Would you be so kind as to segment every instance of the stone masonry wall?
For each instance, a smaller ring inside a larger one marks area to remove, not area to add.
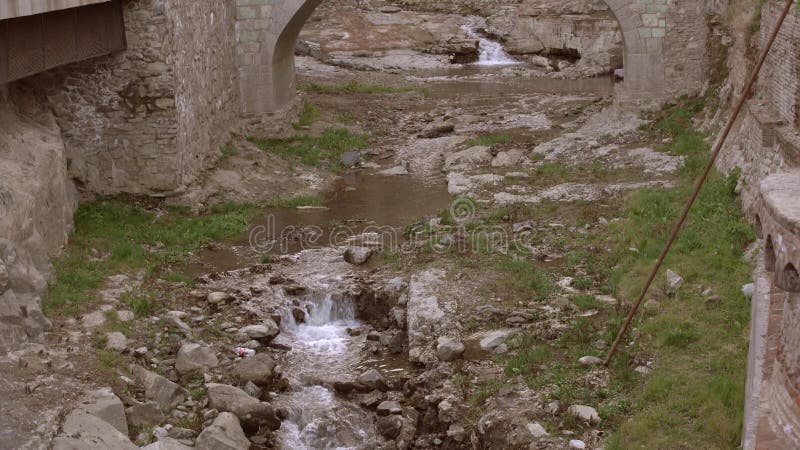
[[[148,195],[170,195],[180,191],[215,160],[239,109],[238,91],[235,67],[234,17],[231,3],[223,0],[203,1],[127,0],[124,6],[125,23],[128,49],[115,55],[74,64],[33,77],[25,82],[47,93],[65,138],[69,171],[80,187],[91,192],[107,194],[129,193]]]
[[[664,52],[664,64],[667,93],[668,97],[678,97],[682,95],[698,95],[706,84],[709,77],[709,68],[713,66],[713,59],[718,55],[712,55],[707,52],[709,36],[709,17],[711,13],[709,6],[705,1],[701,2],[693,0],[672,0],[668,2],[665,23],[669,26],[663,42]],[[653,29],[652,33],[660,33],[657,29]],[[652,8],[656,8],[660,5],[654,4]],[[653,0],[658,4],[659,0]],[[660,0],[663,4],[666,0]]]

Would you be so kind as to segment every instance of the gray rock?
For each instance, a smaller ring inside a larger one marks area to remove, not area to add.
[[[471,167],[476,166],[490,162],[492,160],[492,156],[490,147],[484,146],[476,146],[457,152],[451,154],[446,156],[444,166],[447,171],[458,167]]]
[[[602,363],[603,362],[600,358],[593,356],[584,356],[579,359],[579,363],[583,365],[598,365]]]
[[[526,428],[529,432],[534,438],[540,438],[549,435],[544,427],[538,423],[535,422],[527,424]]]
[[[574,439],[569,442],[570,449],[581,450],[583,450],[587,448],[585,441]]]
[[[379,417],[376,424],[378,432],[384,437],[388,439],[393,439],[397,438],[402,430],[404,422],[402,417],[398,415],[388,415],[390,416]]]
[[[400,176],[409,175],[409,171],[406,167],[402,165],[398,165],[378,172],[382,175],[395,176]]]
[[[122,401],[113,392],[110,388],[103,388],[90,393],[88,397],[82,402],[80,407],[87,412],[107,422],[113,426],[123,434],[127,436],[128,432],[125,409]]]
[[[142,428],[159,425],[164,421],[165,417],[161,409],[157,403],[153,402],[148,402],[132,406],[126,409],[125,412],[128,422],[132,426],[138,428]]]
[[[250,448],[250,442],[245,435],[239,421],[235,415],[228,412],[222,412],[214,421],[211,426],[204,429],[198,437],[195,445],[197,450],[246,450]]]
[[[568,413],[573,416],[587,423],[592,424],[598,424],[602,421],[595,408],[589,406],[581,405],[573,405],[568,408]]]
[[[156,402],[163,412],[167,412],[183,401],[188,397],[188,393],[185,389],[173,382],[155,373],[149,371],[135,364],[131,365],[131,371],[136,381],[144,386],[145,390],[145,397]]]
[[[79,408],[67,415],[62,425],[63,436],[53,439],[53,450],[96,450],[108,449],[121,450],[139,450],[139,448],[130,441],[127,436],[105,421]]]
[[[388,5],[380,8],[380,12],[390,14],[400,12],[403,10],[400,7]]]
[[[140,448],[140,450],[191,450],[195,448],[184,444],[177,440],[173,438],[169,437],[165,437],[158,441],[148,445]]]
[[[355,166],[361,162],[361,155],[360,151],[347,151],[342,154],[340,160],[343,165],[347,167],[351,167]]]
[[[525,222],[520,222],[513,224],[512,229],[513,233],[515,233],[515,234],[533,230],[533,223],[530,221],[523,221]]]
[[[498,153],[491,163],[492,167],[512,167],[518,165],[522,160],[524,156],[523,151],[516,149],[512,149],[512,150],[500,152]]]
[[[233,372],[241,383],[252,382],[257,385],[266,385],[271,381],[276,364],[269,355],[261,353],[251,357],[242,359],[236,365]]]
[[[497,348],[498,347],[504,344],[504,342],[513,332],[509,330],[495,330],[488,333],[480,340],[479,344],[482,350],[494,353]]]
[[[239,332],[245,334],[248,338],[260,341],[266,341],[267,343],[276,337],[280,333],[280,329],[273,319],[267,318],[262,324],[246,326],[240,329]]]
[[[437,124],[430,127],[418,134],[418,138],[432,139],[444,136],[450,134],[454,132],[455,128],[454,124],[450,123],[446,123],[442,124]]]
[[[461,358],[465,350],[465,345],[459,341],[449,337],[442,336],[438,338],[437,345],[437,357],[442,361],[452,361]]]
[[[222,292],[210,292],[206,297],[208,303],[216,305],[219,304],[224,303],[232,299],[232,297],[230,294]]]
[[[382,401],[377,407],[377,412],[378,416],[382,416],[402,414],[403,409],[399,402],[395,401]]]
[[[387,385],[383,376],[375,369],[371,369],[366,371],[357,377],[356,382],[367,390],[374,390],[387,391]]]
[[[649,367],[645,366],[637,366],[634,370],[635,372],[640,374],[643,375],[648,375],[651,371],[651,369]]]
[[[129,322],[135,319],[135,315],[133,311],[125,310],[121,310],[123,311],[117,311],[117,317],[119,321],[124,322]]]
[[[106,340],[106,348],[110,350],[122,351],[126,349],[128,345],[128,340],[126,336],[120,332],[109,332],[105,334]]]
[[[225,412],[230,412],[236,415],[246,429],[257,429],[262,426],[266,426],[272,430],[277,430],[280,426],[280,420],[276,415],[271,405],[252,397],[242,390],[233,386],[220,384],[210,383],[207,387],[209,402],[209,407]]]
[[[84,328],[91,329],[96,328],[105,324],[106,320],[106,311],[94,311],[96,312],[89,313],[83,316],[81,320],[81,323]]]
[[[361,265],[367,262],[367,261],[372,255],[372,249],[365,247],[348,247],[344,254],[344,260],[350,264],[355,265]]]
[[[260,388],[255,384],[251,381],[248,381],[243,388],[244,391],[249,395],[257,399],[261,398],[262,390],[261,388]]]
[[[206,344],[198,343],[187,343],[182,346],[178,352],[175,367],[179,374],[183,375],[197,371],[217,367],[219,362],[212,348]]]
[[[397,277],[387,281],[386,288],[391,291],[398,292],[402,291],[405,285],[404,279],[401,277]]]
[[[743,285],[741,291],[746,298],[750,299],[755,295],[756,289],[754,282]]]
[[[675,272],[671,270],[667,270],[667,284],[670,291],[675,292],[684,284],[684,279],[680,275]]]

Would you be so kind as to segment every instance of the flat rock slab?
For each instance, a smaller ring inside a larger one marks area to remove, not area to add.
[[[75,409],[65,418],[62,428],[64,436],[55,438],[53,450],[105,450],[109,449],[120,450],[138,450],[139,448],[130,441],[127,436],[122,433],[109,423],[81,409]]]
[[[793,234],[800,234],[800,190],[800,170],[797,170],[788,172],[775,174],[764,179],[761,183],[760,188],[762,197],[765,205],[773,217]]]

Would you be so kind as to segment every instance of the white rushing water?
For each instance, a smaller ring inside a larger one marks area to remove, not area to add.
[[[371,417],[358,406],[337,400],[334,393],[319,383],[338,375],[354,377],[353,371],[359,360],[358,347],[348,333],[348,328],[359,326],[352,301],[342,298],[335,299],[329,294],[315,294],[309,299],[310,307],[304,323],[297,324],[291,313],[286,312],[282,318],[283,338],[293,349],[287,354],[291,391],[279,397],[278,404],[288,410],[288,417],[283,423],[278,437],[281,447],[287,449],[358,449],[375,435]]]
[[[476,65],[489,66],[510,65],[521,64],[521,62],[516,60],[507,53],[500,42],[493,41],[479,34],[476,30],[477,26],[474,24],[467,24],[462,27],[471,38],[479,39],[479,60],[475,63]]]

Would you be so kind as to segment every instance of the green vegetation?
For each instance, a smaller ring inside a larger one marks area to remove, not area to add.
[[[321,85],[313,83],[301,86],[300,89],[304,91],[311,92],[342,93],[379,94],[387,94],[411,92],[418,92],[427,98],[431,93],[429,89],[424,87],[404,86],[398,87],[379,85],[363,84],[353,79],[349,83],[338,85]]]
[[[43,301],[43,310],[49,315],[76,313],[84,309],[94,298],[92,291],[99,287],[103,279],[113,274],[143,270],[151,273],[159,266],[183,262],[189,253],[212,241],[223,239],[245,231],[251,218],[260,210],[256,205],[228,205],[213,209],[210,215],[194,216],[181,208],[170,208],[161,214],[156,214],[135,203],[118,199],[101,199],[80,204],[75,216],[75,232],[71,238],[65,256],[54,262],[57,275]],[[145,315],[152,310],[146,297],[125,299],[137,313]],[[171,274],[168,278],[179,279],[179,274]],[[184,277],[180,277],[180,281],[186,281]]]
[[[330,169],[339,171],[342,167],[340,159],[343,153],[354,150],[359,150],[366,147],[369,139],[367,135],[354,133],[345,129],[328,128],[318,137],[304,136],[297,136],[286,139],[260,139],[251,137],[247,139],[264,151],[275,154],[287,160],[298,160],[304,164],[317,167],[324,164]]]
[[[320,116],[320,112],[317,107],[308,103],[304,103],[303,110],[297,122],[292,125],[294,129],[298,130],[306,128],[312,125],[316,119]]]
[[[324,201],[323,198],[317,195],[299,195],[282,201],[280,202],[280,206],[287,208],[292,209],[303,206],[318,206],[322,205]]]
[[[223,158],[225,158],[238,155],[239,152],[237,148],[232,144],[226,144],[220,148],[222,155]]]
[[[509,142],[512,138],[508,135],[504,134],[489,134],[484,136],[483,136],[469,140],[464,144],[468,147],[483,146],[492,146]]]
[[[692,448],[734,448],[740,443],[746,364],[749,305],[738,289],[750,279],[750,268],[742,253],[755,237],[743,218],[735,190],[739,174],[721,175],[714,172],[706,184],[664,266],[680,273],[687,283],[674,294],[667,292],[663,271],[648,298],[658,300],[658,309],[645,309],[636,316],[632,328],[639,330],[625,339],[634,345],[624,345],[611,364],[609,385],[603,389],[590,388],[584,379],[592,369],[578,364],[580,356],[602,356],[618,332],[627,309],[619,309],[596,300],[595,295],[574,295],[564,307],[580,311],[600,311],[591,317],[578,317],[555,339],[536,333],[520,336],[508,343],[514,351],[502,359],[507,377],[522,376],[530,386],[565,404],[576,402],[595,406],[603,419],[603,427],[611,432],[606,449],[658,448],[685,448],[689,441]],[[607,232],[587,233],[562,242],[555,237],[533,235],[533,240],[547,239],[547,245],[566,254],[564,262],[570,268],[580,268],[572,287],[609,293],[629,303],[637,296],[711,151],[705,135],[693,129],[692,118],[705,107],[702,99],[685,100],[646,129],[657,143],[670,137],[665,151],[686,157],[673,189],[644,189],[630,195],[617,213],[624,219],[607,225]],[[499,274],[498,279],[487,283],[487,289],[510,303],[548,298],[555,287],[547,269],[525,259],[494,255],[481,257],[479,265],[491,264]],[[534,213],[512,206],[490,215],[484,222],[499,224],[552,214],[544,203]],[[571,219],[578,227],[602,213],[596,206],[578,205],[584,212]],[[484,384],[473,397],[473,404],[481,404],[504,380]],[[538,170],[542,176],[565,177],[562,167],[545,163]],[[646,361],[653,361],[651,375],[643,376],[632,370]],[[723,301],[708,306],[704,289],[722,297]],[[583,426],[562,416],[571,430]],[[564,222],[572,213],[562,208],[558,212]]]

